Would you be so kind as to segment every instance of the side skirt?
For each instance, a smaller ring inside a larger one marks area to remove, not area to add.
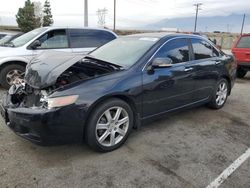
[[[197,101],[193,103],[188,103],[190,104],[185,105],[166,111],[156,114],[141,118],[141,124],[143,124],[147,122],[148,120],[152,120],[160,118],[160,117],[169,115],[175,113],[188,109],[200,106],[205,104],[209,102],[210,101],[210,97],[207,97],[207,98]]]

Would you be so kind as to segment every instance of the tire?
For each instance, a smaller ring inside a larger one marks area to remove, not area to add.
[[[110,99],[103,102],[97,106],[95,108],[88,119],[87,126],[85,130],[85,138],[87,143],[93,150],[101,152],[108,152],[116,149],[123,145],[130,133],[133,126],[133,113],[130,107],[127,103],[122,100],[113,98],[115,99]],[[115,114],[118,114],[118,111],[120,111],[120,115],[115,118]],[[120,126],[118,120],[124,120],[120,122]]]
[[[223,78],[221,79],[217,82],[216,87],[213,93],[212,98],[209,104],[208,104],[210,108],[215,109],[219,109],[223,107],[227,100],[227,99],[229,92],[229,84],[227,80]],[[223,87],[224,85],[225,89],[223,89]]]
[[[247,71],[241,68],[238,68],[237,71],[237,77],[239,78],[243,78],[247,73]]]
[[[7,89],[11,86],[10,82],[6,81],[9,80],[14,80],[14,78],[18,77],[22,78],[22,74],[23,76],[25,71],[25,66],[20,65],[16,64],[11,64],[9,65],[8,65],[4,67],[3,68],[0,72],[0,84],[1,84],[3,88]],[[7,78],[8,73],[10,76],[12,73],[13,79]],[[20,77],[19,75],[20,73]]]

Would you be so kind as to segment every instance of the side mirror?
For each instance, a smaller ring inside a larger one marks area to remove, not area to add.
[[[31,45],[31,47],[30,45],[31,49],[35,49],[41,46],[41,42],[39,40],[35,40]]]
[[[152,63],[151,67],[154,68],[164,68],[171,67],[173,62],[171,59],[166,57],[167,58],[155,58]]]

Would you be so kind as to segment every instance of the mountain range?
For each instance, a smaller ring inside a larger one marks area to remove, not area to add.
[[[210,32],[214,31],[229,32],[236,32],[236,33],[240,32],[243,18],[243,15],[235,14],[230,14],[232,15],[224,16],[200,17],[198,17],[197,27],[197,31]],[[144,29],[156,30],[164,28],[175,28],[181,31],[193,31],[194,27],[195,17],[182,17],[184,18],[179,18],[165,19],[161,20],[158,22],[146,25]],[[245,23],[244,32],[250,32],[250,14],[246,15]]]
[[[241,29],[243,14],[230,14],[232,15],[224,16],[214,16],[210,17],[200,16],[198,17],[197,30],[197,31],[208,32],[218,31],[225,32],[230,32],[239,33]],[[154,23],[150,23],[139,28],[131,27],[131,29],[155,30],[159,30],[164,28],[167,29],[175,31],[175,30],[184,31],[193,31],[194,29],[194,22],[195,20],[194,15],[193,17],[167,18]],[[0,19],[0,25],[16,25],[16,22],[14,17],[1,16]],[[246,15],[244,31],[246,33],[250,33],[250,14]]]

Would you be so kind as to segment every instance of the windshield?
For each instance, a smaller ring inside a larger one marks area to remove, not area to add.
[[[11,41],[12,45],[15,47],[23,46],[25,44],[31,40],[35,37],[42,33],[43,32],[47,30],[47,28],[39,28],[34,30],[33,30]]]
[[[146,51],[150,49],[158,40],[158,38],[146,37],[123,37],[112,41],[99,48],[90,54],[90,56],[100,60],[108,62],[119,65],[123,67],[129,67],[131,66],[139,60]]]
[[[14,36],[10,35],[7,35],[1,39],[0,40],[0,45],[2,45],[6,43],[6,42],[10,42],[8,41]]]

